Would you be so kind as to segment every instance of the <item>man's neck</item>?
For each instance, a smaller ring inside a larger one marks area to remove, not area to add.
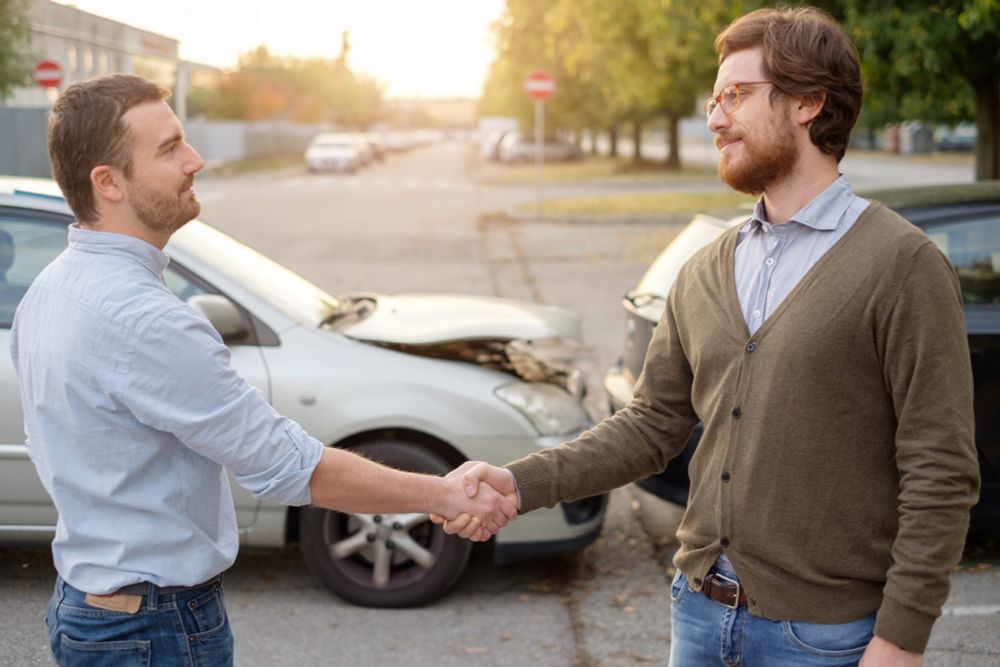
[[[155,232],[137,220],[124,220],[109,216],[100,216],[94,223],[80,223],[80,227],[87,230],[122,234],[136,238],[152,245],[162,251],[169,240],[170,235]]]
[[[801,161],[787,178],[765,190],[763,197],[768,222],[772,224],[780,224],[788,221],[792,216],[826,189],[839,177],[838,164],[834,159],[828,156],[822,156],[827,159],[816,160],[808,164]]]

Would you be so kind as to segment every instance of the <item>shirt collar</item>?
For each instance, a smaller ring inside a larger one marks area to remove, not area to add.
[[[854,200],[855,195],[843,176],[841,174],[835,181],[790,218],[787,222],[795,222],[803,226],[822,231],[830,231],[835,230]],[[743,228],[744,232],[762,227],[768,228],[772,227],[766,220],[763,196],[756,203],[752,216]]]
[[[137,238],[125,234],[84,229],[78,223],[74,223],[69,226],[68,237],[69,246],[80,251],[98,254],[106,254],[129,258],[137,261],[156,275],[161,275],[169,263],[169,256],[161,250],[150,244]]]

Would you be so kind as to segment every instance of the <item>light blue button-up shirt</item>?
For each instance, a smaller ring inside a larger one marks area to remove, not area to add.
[[[820,257],[824,254],[850,229],[870,202],[855,195],[842,175],[837,180],[784,223],[772,224],[767,221],[763,198],[758,201],[751,219],[740,229],[735,254],[735,278],[739,301],[749,331],[752,335],[778,307]]]
[[[20,383],[29,455],[60,514],[52,549],[56,568],[64,580],[80,590],[101,595],[144,580],[161,586],[201,584],[229,567],[237,556],[238,530],[225,468],[257,498],[304,505],[311,500],[308,484],[324,447],[297,424],[277,414],[259,391],[240,378],[232,367],[228,349],[205,317],[170,293],[162,279],[169,257],[154,246],[126,235],[85,230],[73,224],[69,231],[69,247],[37,277],[18,309],[12,331],[11,353]]]

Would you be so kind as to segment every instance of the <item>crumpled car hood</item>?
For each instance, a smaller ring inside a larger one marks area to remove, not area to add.
[[[562,387],[579,399],[586,393],[585,381],[576,363],[590,352],[581,342],[581,322],[579,316],[566,309],[494,297],[440,294],[414,295],[359,295],[343,297],[343,301],[356,303],[355,315],[333,324],[332,328],[351,338],[409,354],[472,363],[509,373],[529,382],[548,382]]]
[[[381,295],[356,295],[361,299],[374,298],[378,307],[358,321],[333,326],[337,331],[352,338],[372,342],[417,345],[475,339],[534,340],[549,338],[560,338],[579,341],[582,335],[580,317],[570,311],[561,308],[495,297],[445,294],[419,294]]]

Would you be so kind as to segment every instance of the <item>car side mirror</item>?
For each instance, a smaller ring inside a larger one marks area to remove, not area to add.
[[[224,296],[208,294],[192,295],[186,302],[204,315],[225,341],[241,337],[246,333],[241,313],[234,303]]]

